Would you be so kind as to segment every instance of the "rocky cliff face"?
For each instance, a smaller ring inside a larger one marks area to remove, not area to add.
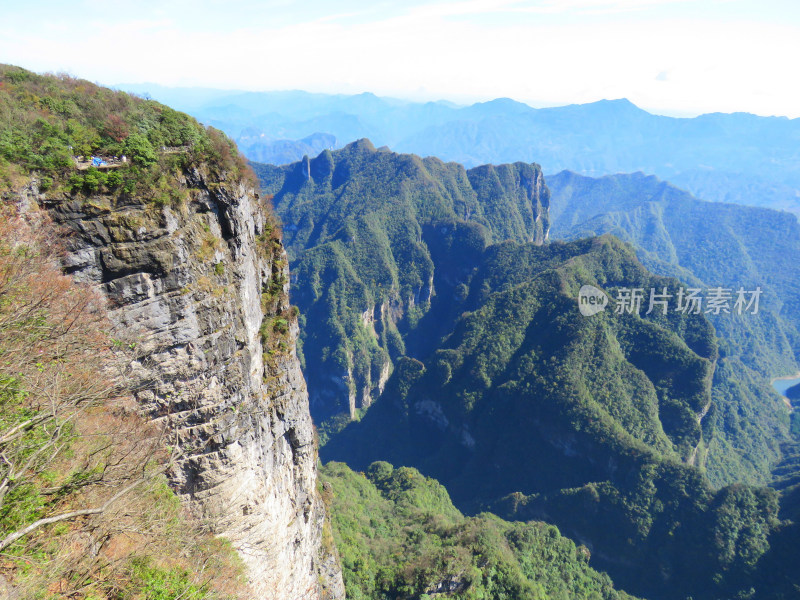
[[[71,230],[64,266],[78,280],[94,284],[109,297],[111,320],[120,328],[121,345],[130,356],[135,396],[152,419],[164,423],[184,453],[171,473],[172,485],[186,503],[216,533],[230,539],[247,566],[254,599],[292,599],[343,598],[344,590],[332,543],[322,541],[326,510],[317,491],[316,472],[317,451],[308,405],[306,386],[295,352],[297,320],[288,303],[288,265],[283,247],[256,195],[242,184],[212,182],[202,165],[184,174],[180,183],[184,202],[164,206],[131,198],[47,198],[36,193],[35,186],[22,195],[24,202],[32,198],[45,205],[54,219]]]

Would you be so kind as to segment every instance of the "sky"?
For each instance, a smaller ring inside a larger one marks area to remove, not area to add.
[[[333,93],[372,93],[416,100],[444,99],[464,103],[506,96],[536,106],[551,106],[625,97],[652,112],[685,117],[707,112],[747,112],[800,118],[800,1],[787,0],[451,0],[437,2],[329,0],[170,0],[129,2],[0,0],[0,61],[42,72],[65,72],[107,85],[140,83],[247,90],[303,90]]]

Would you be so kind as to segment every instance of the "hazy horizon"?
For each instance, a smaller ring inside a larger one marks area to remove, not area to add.
[[[40,72],[66,72],[100,83],[144,81],[172,87],[262,90],[307,90],[312,92],[349,94],[365,92],[420,101],[444,98],[461,104],[507,96],[536,107],[582,104],[606,98],[625,98],[653,113],[684,116],[715,112],[746,112],[763,116],[800,116],[800,81],[790,75],[791,58],[800,54],[800,6],[788,0],[772,0],[756,3],[745,0],[473,0],[386,2],[366,5],[356,0],[343,0],[334,11],[322,0],[223,3],[216,0],[144,2],[129,6],[101,5],[80,0],[67,4],[45,0],[35,3],[6,5],[0,32],[0,60]]]
[[[789,117],[785,115],[762,115],[746,111],[718,111],[698,112],[661,110],[637,104],[627,97],[605,98],[584,102],[546,103],[538,104],[512,97],[500,96],[481,98],[436,97],[426,98],[417,98],[409,96],[380,94],[369,90],[358,92],[321,92],[304,89],[252,89],[222,88],[202,86],[171,86],[150,82],[136,82],[114,83],[95,81],[99,85],[136,94],[148,93],[144,90],[136,89],[151,86],[155,89],[175,91],[190,91],[219,92],[218,97],[223,98],[239,94],[302,93],[314,95],[348,97],[363,95],[370,95],[383,100],[411,103],[438,103],[447,104],[457,108],[466,108],[475,104],[484,104],[499,100],[507,100],[526,105],[534,109],[561,108],[571,106],[583,106],[605,102],[627,101],[640,109],[653,115],[689,119],[708,114],[748,114],[761,117],[788,119],[792,120],[800,117]]]

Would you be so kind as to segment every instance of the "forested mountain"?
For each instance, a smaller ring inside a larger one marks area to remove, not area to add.
[[[708,315],[723,341],[723,357],[716,372],[714,390],[718,424],[710,447],[748,448],[745,452],[727,454],[732,462],[718,464],[712,451],[708,474],[715,483],[748,480],[765,482],[769,466],[781,457],[779,445],[786,442],[785,416],[777,405],[775,395],[767,384],[768,378],[796,372],[800,337],[800,226],[793,215],[768,209],[702,201],[664,181],[639,173],[592,178],[565,171],[546,179],[553,195],[550,208],[553,238],[568,240],[609,233],[635,245],[639,259],[653,272],[677,277],[691,286],[762,289],[759,314],[741,320],[725,313]],[[745,387],[726,385],[721,378],[732,369]]]
[[[323,427],[322,456],[365,470],[376,459],[415,467],[443,483],[459,508],[471,514],[487,508],[504,517],[547,520],[592,550],[593,564],[608,570],[623,589],[651,598],[722,598],[756,587],[759,597],[768,597],[761,564],[773,536],[783,536],[776,491],[741,483],[766,484],[792,445],[788,409],[769,387],[768,375],[795,367],[792,276],[780,273],[778,261],[753,255],[775,221],[786,235],[769,238],[771,252],[788,266],[793,253],[796,219],[776,212],[704,203],[646,176],[627,196],[611,189],[572,207],[560,186],[551,200],[553,215],[538,218],[560,232],[567,218],[576,238],[602,233],[588,229],[608,203],[618,202],[622,239],[644,246],[638,250],[609,236],[542,245],[528,241],[531,220],[518,217],[520,206],[528,211],[530,197],[499,193],[514,187],[493,185],[496,194],[481,194],[483,173],[510,167],[483,167],[465,171],[452,164],[393,153],[360,143],[282,168],[256,165],[265,192],[272,194],[291,248],[305,337],[305,368],[310,381],[330,354],[331,325],[340,325],[338,346],[346,349],[386,344],[390,366],[367,403]],[[762,313],[721,316],[672,312],[638,316],[607,310],[588,318],[577,311],[578,288],[591,283],[613,298],[626,288],[666,288],[673,296],[685,286],[765,286]],[[463,172],[477,194],[474,208],[443,200],[441,190],[462,190]],[[373,298],[411,297],[414,310],[385,321],[395,300],[376,312]],[[423,173],[429,194],[420,196],[418,180],[408,183],[408,173]],[[346,300],[321,303],[327,285]],[[749,231],[737,233],[734,224],[748,216]],[[687,254],[694,243],[706,251],[694,260]],[[713,219],[701,213],[706,206],[719,211]],[[384,272],[381,285],[363,283]],[[658,187],[642,202],[642,189]],[[742,278],[711,282],[738,273]],[[330,376],[316,380],[331,387]],[[551,196],[543,185],[539,198]],[[402,287],[406,272],[414,279]]]
[[[735,341],[730,351],[764,376],[776,376],[794,372],[800,347],[800,277],[800,225],[793,215],[768,209],[701,201],[667,182],[640,173],[592,178],[565,171],[546,179],[555,199],[551,204],[552,237],[566,240],[610,233],[634,245],[640,260],[654,272],[678,277],[686,282],[707,287],[763,289],[758,318],[734,323],[725,315],[712,315],[715,326],[725,337]]]
[[[343,144],[364,137],[395,150],[460,162],[468,167],[488,163],[537,162],[548,175],[567,169],[589,176],[639,171],[665,178],[702,198],[800,212],[800,175],[798,155],[800,120],[777,117],[761,117],[744,113],[703,115],[693,118],[676,118],[651,114],[624,100],[605,100],[588,104],[536,109],[506,97],[462,107],[445,102],[420,103],[379,97],[372,94],[344,95],[315,94],[301,91],[265,92],[224,92],[139,85],[127,87],[164,100],[225,131],[239,142],[249,159],[275,163],[302,159],[304,150],[298,145],[292,158],[285,151],[290,141],[321,133],[330,134]]]
[[[382,397],[361,421],[348,426],[322,449],[323,459],[343,460],[359,470],[378,459],[417,467],[444,483],[458,505],[471,512],[486,506],[502,516],[547,519],[590,547],[597,562],[625,589],[649,598],[716,597],[747,584],[777,520],[777,497],[770,490],[737,486],[714,491],[697,466],[703,464],[714,425],[706,420],[712,405],[711,380],[718,355],[712,325],[701,315],[661,315],[642,318],[606,311],[587,319],[576,310],[577,288],[588,282],[609,291],[623,287],[674,287],[678,282],[653,277],[638,263],[630,250],[610,237],[562,245],[555,243],[542,247],[507,243],[487,248],[469,282],[465,305],[452,307],[453,327],[436,351],[423,360],[402,358]],[[731,541],[718,547],[718,535]],[[721,515],[736,515],[730,522]]]
[[[620,174],[594,178],[565,171],[546,177],[553,196],[550,211],[553,238],[572,239],[610,233],[637,246],[640,258],[652,269],[669,269],[679,277],[683,268],[709,286],[724,285],[762,286],[764,290],[764,306],[795,325],[800,319],[800,290],[796,270],[800,261],[800,225],[794,215],[768,209],[702,201],[670,183],[642,173]]]
[[[551,218],[543,211],[549,191],[538,182],[541,208],[531,213],[531,198],[519,194],[517,176],[508,166],[464,169],[456,165],[378,150],[365,141],[285,167],[255,165],[266,193],[274,194],[275,208],[283,220],[295,279],[294,298],[301,310],[301,336],[314,416],[322,426],[323,439],[361,414],[380,394],[398,356],[425,357],[449,331],[448,298],[463,303],[467,296],[466,282],[483,247],[505,239],[523,241],[532,237],[539,241],[550,218],[557,236],[572,238],[610,231],[637,246],[639,258],[656,273],[679,277],[692,286],[763,287],[760,314],[735,317],[729,314],[709,315],[722,339],[722,359],[715,370],[712,391],[716,401],[707,419],[719,426],[709,428],[708,478],[718,486],[734,482],[766,483],[781,457],[781,445],[789,441],[789,418],[777,395],[770,389],[767,377],[795,371],[797,339],[793,270],[800,238],[795,218],[789,215],[763,209],[704,202],[652,177],[636,176],[600,179],[555,177],[558,200]],[[596,220],[620,225],[591,228]],[[745,232],[736,230],[740,221],[752,224]],[[581,196],[573,179],[585,183]],[[605,187],[594,189],[588,185],[597,180]]]
[[[323,494],[331,501],[333,535],[340,553],[350,599],[433,597],[440,595],[456,599],[493,598],[624,600],[632,597],[615,589],[609,577],[589,567],[590,551],[560,535],[556,528],[541,522],[505,522],[489,513],[466,518],[453,505],[444,486],[409,467],[394,468],[386,462],[371,463],[365,473],[355,473],[344,464],[331,462],[322,468]]]
[[[315,418],[322,422],[334,417],[354,419],[358,410],[367,408],[383,389],[396,357],[431,346],[436,335],[407,337],[430,307],[439,267],[436,257],[444,232],[455,231],[476,246],[468,251],[478,251],[485,244],[506,239],[543,243],[549,227],[547,213],[548,195],[539,166],[523,164],[478,167],[467,171],[460,165],[378,150],[365,139],[334,152],[325,151],[316,158],[284,167],[254,164],[265,194],[269,195],[282,220],[294,278],[293,299],[301,309],[301,345]]]

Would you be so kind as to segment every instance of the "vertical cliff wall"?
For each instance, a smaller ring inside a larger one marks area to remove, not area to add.
[[[252,190],[242,184],[213,181],[202,164],[182,174],[178,201],[167,204],[123,196],[74,199],[39,195],[34,187],[23,193],[23,201],[34,199],[70,231],[64,268],[78,280],[95,284],[110,300],[110,317],[120,330],[120,345],[130,356],[135,395],[150,418],[167,425],[184,455],[170,474],[174,489],[211,530],[230,539],[246,564],[254,599],[308,599],[344,597],[343,585],[332,545],[323,540],[325,510],[317,490],[316,473],[317,450],[309,413],[306,386],[295,352],[298,322],[288,302],[288,262],[275,226]]]

